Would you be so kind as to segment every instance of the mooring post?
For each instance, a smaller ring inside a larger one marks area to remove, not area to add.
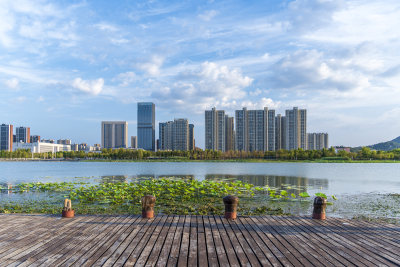
[[[312,217],[314,219],[325,220],[326,218],[326,206],[327,201],[325,198],[317,196],[314,200],[314,207]]]
[[[234,196],[227,196],[223,198],[223,200],[225,207],[225,216],[223,216],[227,219],[232,219],[232,220],[236,219],[237,215],[237,208],[239,200],[238,197]]]
[[[154,218],[154,208],[156,199],[154,196],[150,195],[146,195],[141,198],[142,208],[142,218],[145,218],[150,219]]]
[[[74,218],[74,210],[72,208],[72,203],[70,199],[65,199],[64,202],[64,207],[62,211],[62,217],[65,218]]]

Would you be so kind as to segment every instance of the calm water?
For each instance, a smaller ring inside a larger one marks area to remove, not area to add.
[[[199,179],[237,179],[260,186],[267,185],[278,189],[291,187],[298,191],[306,191],[311,195],[317,192],[322,192],[328,195],[333,194],[339,198],[329,209],[331,216],[348,217],[364,216],[382,218],[393,218],[400,221],[400,164],[388,164],[380,163],[376,164],[304,163],[220,163],[200,162],[180,163],[158,162],[0,162],[0,184],[4,186],[25,182],[82,181],[96,183],[115,180],[128,182],[143,177],[177,177]],[[303,214],[309,214],[312,206],[303,207],[292,203],[287,210],[292,213]],[[0,197],[4,200],[8,198],[15,200],[15,196],[2,193]]]
[[[235,178],[258,185],[278,185],[282,183],[307,186],[318,189],[330,194],[341,194],[378,193],[400,193],[400,164],[373,164],[307,163],[219,163],[199,162],[179,163],[157,162],[54,162],[0,162],[0,184],[13,184],[36,181],[48,182],[55,181],[72,181],[81,180],[95,182],[100,182],[105,179],[117,179],[129,181],[138,177],[155,177],[174,176],[191,177],[199,180],[219,178]]]

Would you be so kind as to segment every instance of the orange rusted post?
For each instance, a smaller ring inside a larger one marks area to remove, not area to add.
[[[65,199],[64,202],[64,207],[62,211],[62,217],[65,218],[74,218],[74,210],[72,208],[72,203],[70,199]]]
[[[325,198],[321,197],[316,197],[314,200],[314,206],[312,218],[314,219],[325,220],[326,218],[326,205],[327,201]]]
[[[227,219],[232,219],[232,220],[236,219],[237,215],[237,208],[239,200],[238,197],[234,196],[227,196],[223,198],[223,200],[225,207],[225,216],[223,216]]]
[[[154,208],[156,199],[154,196],[150,195],[146,195],[141,198],[142,208],[142,218],[145,218],[150,219],[154,218]]]

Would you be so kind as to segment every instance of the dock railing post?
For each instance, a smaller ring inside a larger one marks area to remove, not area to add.
[[[237,208],[239,200],[238,197],[229,195],[229,196],[224,197],[223,200],[225,207],[225,213],[224,217],[227,219],[232,219],[232,220],[236,219],[237,215]]]
[[[326,218],[326,206],[327,201],[325,198],[317,196],[314,200],[314,207],[312,217],[314,219],[325,220]]]
[[[74,218],[74,210],[72,208],[72,203],[70,199],[65,199],[64,202],[64,207],[62,211],[62,217],[65,218]]]
[[[154,208],[156,199],[154,196],[150,195],[146,195],[141,198],[142,208],[142,218],[145,218],[150,219],[154,218]]]

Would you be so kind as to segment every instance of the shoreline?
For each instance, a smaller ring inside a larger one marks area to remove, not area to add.
[[[196,162],[219,163],[400,163],[400,160],[326,160],[322,159],[314,160],[283,160],[261,159],[237,159],[215,160],[202,160],[180,159],[144,159],[140,160],[118,159],[62,159],[64,158],[47,159],[18,158],[9,159],[1,158],[0,162],[147,162],[179,162],[183,163],[190,162]]]

